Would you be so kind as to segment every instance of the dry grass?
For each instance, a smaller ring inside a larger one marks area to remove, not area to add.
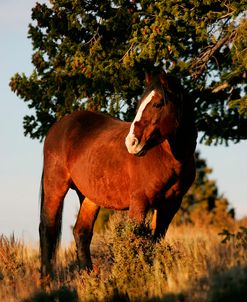
[[[30,248],[14,238],[0,237],[0,301],[14,302],[19,301],[33,302],[50,301],[152,301],[182,302],[205,301],[219,302],[224,301],[247,301],[247,231],[244,227],[231,233],[226,231],[223,235],[218,235],[219,231],[208,228],[199,229],[191,226],[171,227],[166,238],[159,243],[154,243],[149,230],[145,227],[138,227],[125,221],[122,215],[114,215],[110,222],[109,227],[103,234],[95,234],[92,246],[92,252],[95,269],[92,273],[79,272],[76,263],[75,249],[73,244],[66,250],[60,248],[57,266],[57,276],[48,290],[42,291],[39,278],[39,262],[38,249]],[[221,243],[224,238],[226,243]]]

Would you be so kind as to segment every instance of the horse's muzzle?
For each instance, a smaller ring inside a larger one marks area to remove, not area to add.
[[[125,140],[125,144],[129,153],[135,155],[139,156],[142,155],[143,151],[143,146],[140,144],[138,139],[132,134],[128,134]]]

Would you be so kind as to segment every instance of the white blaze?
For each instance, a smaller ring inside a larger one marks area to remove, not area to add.
[[[153,89],[142,102],[133,121],[131,125],[130,130],[125,140],[125,143],[128,150],[128,152],[133,154],[137,153],[141,150],[143,146],[133,143],[134,141],[137,142],[139,142],[138,141],[135,136],[134,133],[135,122],[137,122],[141,120],[143,112],[146,107],[155,95],[155,91]]]
[[[144,110],[148,104],[152,99],[155,95],[155,91],[153,89],[143,101],[140,106],[134,119],[131,125],[130,129],[129,134],[133,134],[134,136],[134,126],[135,122],[140,121]]]

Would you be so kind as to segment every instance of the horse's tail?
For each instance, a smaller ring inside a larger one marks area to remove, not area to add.
[[[44,220],[43,210],[44,202],[44,170],[43,168],[42,172],[40,184],[39,200],[39,204],[40,210],[39,208],[40,214],[39,228],[40,246],[40,250],[41,248],[42,242],[44,238],[43,236],[44,236],[43,230]]]
[[[44,168],[42,171],[40,186],[40,194],[39,192],[40,198],[39,197],[40,205],[40,218],[41,220],[43,206],[44,202],[44,187],[43,183],[44,175]]]

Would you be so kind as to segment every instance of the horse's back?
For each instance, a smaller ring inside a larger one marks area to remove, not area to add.
[[[118,128],[122,122],[121,121],[101,113],[86,111],[78,111],[65,116],[60,120],[53,125],[49,131],[45,140],[44,150],[57,151],[63,149],[66,153],[66,149],[73,147],[76,144],[80,143],[82,139],[86,141],[87,140],[91,140],[102,134],[102,132],[107,132],[107,128],[108,129]]]
[[[105,156],[111,157],[113,153],[115,154],[116,148],[120,153],[122,151],[128,156],[124,143],[124,137],[128,131],[129,123],[124,122],[108,115],[96,112],[84,111],[79,111],[65,116],[51,127],[45,140],[44,149],[44,162],[60,161],[63,166],[69,169],[75,162],[84,161],[88,154],[94,154],[99,153],[99,150],[103,148]]]

